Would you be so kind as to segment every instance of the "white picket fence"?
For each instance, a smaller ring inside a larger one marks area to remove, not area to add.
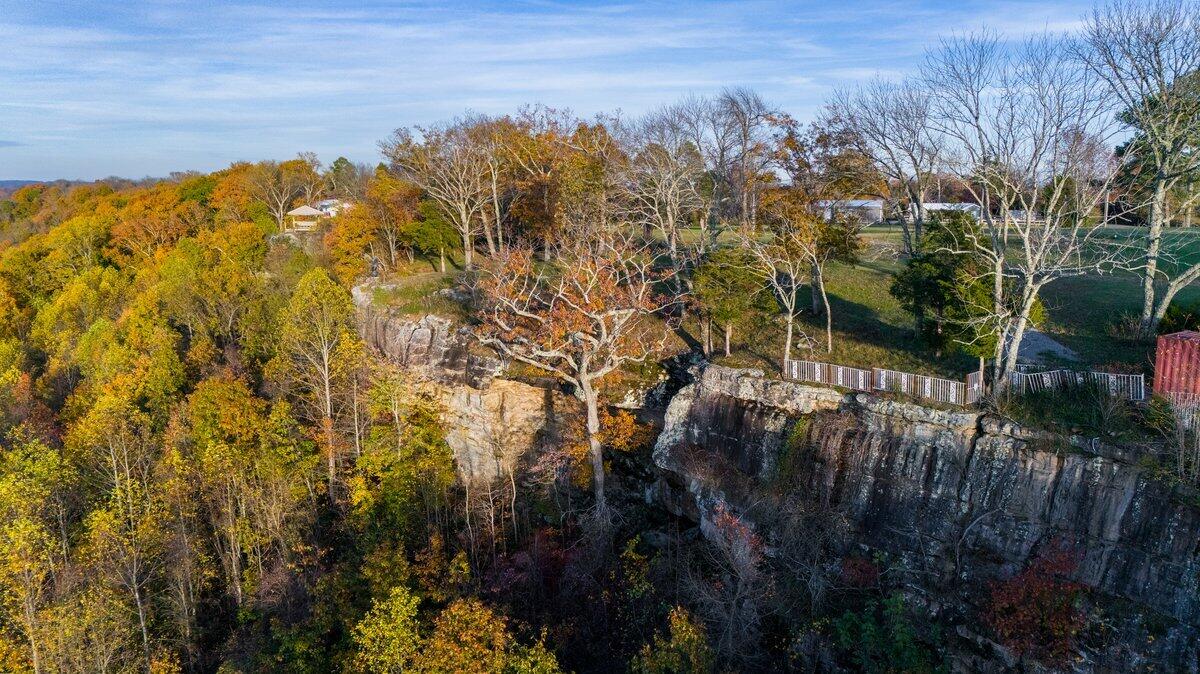
[[[1014,393],[1021,394],[1088,384],[1097,386],[1111,395],[1135,401],[1145,400],[1146,396],[1144,374],[1122,374],[1072,370],[1024,371],[1029,367],[1018,367],[1016,371],[1010,373],[1010,388]]]
[[[840,365],[810,361],[788,361],[788,372],[791,379],[802,381],[833,385],[858,390],[872,390],[873,372],[869,370]]]
[[[789,378],[799,381],[838,386],[856,390],[869,391],[876,390],[889,391],[956,405],[965,405],[978,399],[978,394],[973,398],[968,397],[968,388],[963,382],[878,368],[870,370],[820,362],[788,360],[785,370]]]
[[[984,386],[981,373],[977,371],[968,374],[964,382],[879,368],[865,369],[814,361],[788,360],[784,371],[788,378],[799,381],[829,385],[865,391],[889,391],[955,405],[966,405],[975,403],[982,397]],[[1036,371],[1036,366],[1021,364],[1010,375],[1010,390],[1017,395],[1086,384],[1093,384],[1107,391],[1110,395],[1124,397],[1133,401],[1145,401],[1146,393],[1144,375],[1065,370]],[[1195,402],[1187,407],[1200,421],[1200,395]]]
[[[1170,401],[1176,421],[1182,426],[1192,431],[1200,430],[1200,394],[1167,392],[1158,394]]]

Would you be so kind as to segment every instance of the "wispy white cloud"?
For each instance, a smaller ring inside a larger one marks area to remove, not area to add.
[[[923,1],[915,4],[862,0],[838,4],[760,0],[749,3],[659,1],[579,5],[571,2],[465,1],[448,5],[425,1],[374,1],[348,8],[332,0],[289,2],[226,0],[203,4],[170,2],[107,7],[66,3],[26,3],[0,13],[0,43],[6,46],[0,77],[0,135],[22,138],[22,146],[6,146],[0,178],[160,174],[182,168],[215,168],[235,159],[289,156],[302,148],[371,162],[377,158],[375,142],[397,126],[428,122],[470,109],[486,113],[509,112],[525,102],[544,102],[586,114],[617,109],[634,114],[691,93],[709,93],[729,85],[749,85],[798,116],[817,109],[831,88],[873,75],[899,79],[914,68],[924,47],[941,35],[987,25],[1014,39],[1035,30],[1070,28],[1085,8],[1064,3]]]

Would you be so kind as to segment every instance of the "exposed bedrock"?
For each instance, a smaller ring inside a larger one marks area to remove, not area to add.
[[[414,385],[431,392],[442,404],[447,443],[453,450],[458,471],[465,480],[490,482],[506,475],[522,461],[530,460],[539,444],[561,430],[560,426],[576,412],[578,401],[552,387],[498,378],[505,365],[500,359],[473,346],[469,329],[455,326],[450,320],[437,315],[405,316],[371,306],[369,288],[355,288],[360,333],[368,347],[387,360],[403,367],[413,378]]]
[[[952,588],[978,607],[988,583],[1023,568],[1047,543],[1066,542],[1080,558],[1074,577],[1106,599],[1129,608],[1126,616],[1113,618],[1124,636],[1083,660],[1083,671],[1119,670],[1155,664],[1173,671],[1195,671],[1200,607],[1197,601],[1199,512],[1176,494],[1172,487],[1137,466],[1137,451],[1032,432],[988,416],[927,408],[867,394],[844,394],[833,390],[762,378],[758,371],[709,366],[671,400],[653,458],[677,488],[659,490],[668,506],[709,526],[707,518],[719,502],[736,509],[747,495],[744,479],[760,485],[777,478],[777,465],[788,450],[804,452],[788,464],[790,484],[809,501],[842,510],[852,523],[854,541],[887,553],[913,571],[910,581],[936,594]],[[1151,642],[1123,643],[1149,622],[1164,626]],[[729,479],[730,466],[736,467],[737,479]]]

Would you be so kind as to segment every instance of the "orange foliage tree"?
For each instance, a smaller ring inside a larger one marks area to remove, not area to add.
[[[663,333],[652,328],[646,321],[672,301],[659,294],[655,285],[663,281],[663,274],[652,269],[652,258],[647,251],[621,239],[609,238],[574,247],[557,265],[537,265],[529,247],[513,248],[477,284],[482,299],[480,340],[506,356],[549,373],[572,385],[586,408],[586,424],[598,521],[607,522],[609,516],[605,497],[598,382],[624,364],[644,360],[658,351]]]

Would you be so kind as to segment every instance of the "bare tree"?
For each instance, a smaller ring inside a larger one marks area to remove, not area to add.
[[[295,165],[296,160],[288,162],[264,161],[254,166],[247,174],[252,194],[266,205],[278,228],[283,229],[286,215],[295,199],[303,193],[304,183],[302,175]]]
[[[681,229],[703,205],[701,182],[703,178],[703,161],[675,108],[664,108],[642,119],[635,131],[627,185],[632,219],[655,231],[663,238],[675,276],[678,292],[690,259],[681,240]]]
[[[304,199],[304,203],[311,205],[323,198],[328,188],[328,182],[321,173],[322,165],[316,153],[310,151],[297,154],[297,163],[293,164],[300,184],[300,189]]]
[[[1119,117],[1135,133],[1124,153],[1127,159],[1137,163],[1135,185],[1148,206],[1148,229],[1143,242],[1144,254],[1140,268],[1143,290],[1141,325],[1144,334],[1152,336],[1176,293],[1200,277],[1200,265],[1172,265],[1168,259],[1175,252],[1164,246],[1163,228],[1169,221],[1167,196],[1179,183],[1190,183],[1200,171],[1200,90],[1200,6],[1184,0],[1152,0],[1147,3],[1113,2],[1093,9],[1077,49],[1089,68],[1104,82],[1113,100],[1122,108]]]
[[[969,233],[955,251],[986,260],[992,291],[989,305],[980,309],[975,333],[995,338],[995,381],[1002,382],[1017,363],[1019,348],[1041,289],[1054,280],[1099,269],[1109,256],[1094,237],[1096,229],[1087,225],[1116,171],[1111,152],[1105,142],[1111,127],[1103,111],[1103,92],[1089,72],[1071,57],[1062,38],[1036,36],[1017,46],[1003,44],[995,34],[984,33],[945,40],[927,60],[924,74],[932,96],[932,119],[945,138],[947,163],[982,207],[979,233]]]
[[[913,224],[911,232],[905,218],[901,218],[903,241],[906,254],[911,255],[919,248],[926,214],[924,205],[927,192],[937,166],[940,150],[939,136],[931,128],[929,93],[913,81],[898,83],[877,79],[854,90],[839,92],[829,107],[827,124],[841,131],[843,136],[855,143],[859,152],[871,158],[890,184],[907,199]]]
[[[465,269],[472,270],[475,238],[483,213],[489,204],[488,157],[470,131],[470,123],[459,120],[449,124],[433,127],[416,129],[420,137],[419,141],[409,129],[398,129],[391,139],[382,143],[380,148],[390,161],[393,169],[405,180],[421,188],[434,202],[459,233],[462,240]]]
[[[640,361],[660,352],[662,331],[651,329],[644,319],[662,310],[671,300],[658,296],[654,286],[664,278],[653,270],[651,254],[624,237],[578,242],[559,257],[561,264],[552,270],[535,264],[532,249],[512,246],[484,276],[477,287],[483,302],[478,315],[483,324],[479,331],[480,341],[506,356],[549,373],[572,386],[586,409],[586,423],[598,523],[606,528],[611,518],[605,492],[605,476],[600,435],[600,381],[626,363]]]
[[[715,244],[723,225],[722,214],[729,209],[732,196],[732,185],[730,181],[731,166],[735,143],[735,130],[731,120],[721,113],[720,107],[710,99],[689,96],[673,107],[690,141],[696,148],[704,163],[705,180],[700,192],[703,199],[697,221],[701,230],[698,245],[699,254],[704,254],[709,246]]]
[[[738,87],[724,90],[715,103],[721,118],[721,125],[727,129],[731,143],[730,182],[737,196],[737,214],[743,229],[755,229],[757,222],[758,198],[761,189],[768,180],[767,174],[772,158],[770,135],[770,126],[775,111],[755,92],[746,88]]]
[[[685,579],[685,588],[700,612],[712,626],[714,644],[723,657],[732,660],[748,660],[757,657],[763,617],[767,614],[767,602],[773,591],[773,582],[766,565],[764,541],[741,518],[730,512],[723,504],[717,506],[711,518],[702,527],[709,545],[704,549],[706,563],[689,565]],[[706,574],[699,567],[713,569],[713,574]]]
[[[774,296],[785,321],[785,342],[780,365],[782,371],[790,359],[796,335],[795,320],[803,308],[799,290],[804,284],[811,269],[812,260],[805,250],[805,236],[791,227],[780,227],[769,239],[744,232],[740,237],[740,243],[751,255],[755,262],[749,270],[760,279],[764,288]],[[812,341],[801,331],[800,336],[803,343],[811,347]]]

